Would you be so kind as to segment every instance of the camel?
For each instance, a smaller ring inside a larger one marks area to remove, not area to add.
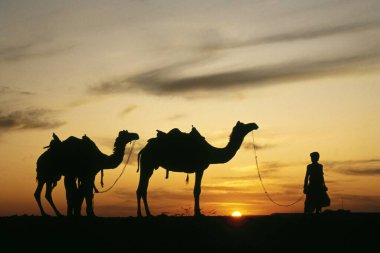
[[[80,211],[83,200],[86,199],[86,212],[88,216],[95,216],[93,209],[93,191],[95,176],[100,170],[107,169],[114,169],[122,162],[126,144],[139,138],[138,134],[122,130],[119,134],[115,141],[113,153],[109,156],[102,153],[91,139],[85,136],[81,139],[72,136],[61,142],[58,137],[54,134],[48,150],[43,153],[37,160],[37,180],[38,184],[34,195],[43,217],[47,215],[42,206],[40,197],[44,184],[46,184],[46,192],[45,196],[52,207],[57,216],[61,216],[61,214],[55,206],[52,197],[52,191],[62,176],[64,176],[67,204],[67,216],[80,215]],[[77,178],[79,183],[76,182]]]
[[[191,173],[195,173],[195,181],[193,193],[195,202],[194,207],[194,216],[201,216],[199,202],[199,198],[201,191],[201,183],[204,171],[208,168],[210,164],[222,164],[227,162],[233,158],[240,147],[245,136],[253,130],[259,129],[255,123],[244,124],[239,121],[234,127],[230,136],[230,140],[225,148],[217,148],[210,145],[198,132],[194,127],[190,134],[175,134],[180,130],[174,129],[164,136],[161,131],[158,131],[158,136],[149,140],[145,147],[138,154],[138,172],[140,169],[140,177],[138,187],[136,192],[138,209],[137,210],[138,217],[142,216],[140,203],[142,198],[144,203],[146,216],[152,216],[148,206],[147,197],[147,191],[150,178],[155,170],[162,167],[169,171]]]

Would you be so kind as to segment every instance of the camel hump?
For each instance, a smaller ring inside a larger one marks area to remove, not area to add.
[[[157,137],[160,138],[171,137],[175,138],[176,136],[180,136],[185,134],[187,133],[181,132],[178,128],[174,128],[167,133],[164,133],[166,132],[160,130],[156,130],[157,132]]]
[[[86,145],[86,147],[91,149],[92,150],[96,152],[101,153],[101,152],[93,140],[91,139],[86,135],[85,134],[82,138],[82,142]]]
[[[165,139],[178,140],[182,141],[195,140],[205,140],[205,139],[193,125],[191,132],[190,130],[190,133],[186,133],[181,131],[177,128],[174,128],[167,133],[164,132],[160,130],[156,130],[157,132],[157,139],[161,140]]]
[[[83,141],[88,144],[95,145],[96,146],[95,142],[93,141],[85,134],[82,138]]]
[[[96,145],[88,136],[84,135],[81,139],[74,136],[71,136],[67,138],[67,139],[63,141],[64,144],[68,146],[96,146]]]
[[[63,143],[67,145],[71,145],[80,143],[81,141],[82,140],[78,138],[73,136],[68,137],[66,140],[65,140],[61,143]]]

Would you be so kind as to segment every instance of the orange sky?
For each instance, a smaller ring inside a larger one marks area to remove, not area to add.
[[[37,1],[0,1],[0,10],[0,115],[0,215],[40,214],[33,197],[36,184],[36,161],[54,132],[62,139],[87,134],[104,153],[110,154],[118,132],[124,129],[139,133],[140,139],[124,175],[111,192],[95,195],[95,214],[102,216],[136,216],[136,191],[138,180],[135,155],[158,130],[167,131],[175,127],[188,132],[193,124],[211,144],[218,147],[225,146],[232,128],[237,121],[257,123],[260,128],[255,133],[259,163],[266,189],[276,201],[287,204],[302,196],[303,181],[310,152],[319,150],[332,203],[331,209],[345,208],[354,211],[380,211],[380,191],[378,185],[380,173],[380,112],[380,84],[380,37],[379,0],[352,1],[298,1],[294,0],[274,1],[113,1]],[[222,215],[238,210],[244,214],[268,214],[276,212],[303,212],[303,202],[287,208],[279,207],[268,201],[261,187],[255,166],[251,135],[247,135],[236,156],[227,164],[210,166],[203,176],[201,206],[204,213]],[[152,214],[192,214],[193,203],[192,190],[194,175],[190,175],[190,185],[185,184],[186,174],[174,173],[165,181],[165,170],[158,169],[150,181],[148,193]],[[52,194],[60,210],[65,213],[65,195],[62,179]],[[105,172],[105,187],[110,186],[121,170],[121,165],[115,170]],[[52,214],[51,209],[43,199],[45,209]]]

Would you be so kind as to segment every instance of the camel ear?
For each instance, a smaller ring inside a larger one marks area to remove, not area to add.
[[[54,133],[53,134],[53,139],[57,141],[60,141],[59,137]]]

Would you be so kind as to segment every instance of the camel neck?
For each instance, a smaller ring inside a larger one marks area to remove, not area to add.
[[[226,147],[222,148],[218,148],[212,147],[211,151],[210,152],[210,159],[212,164],[220,164],[225,163],[229,161],[233,158],[243,142],[244,137],[243,135],[233,134],[235,133],[231,134],[230,140],[226,146]]]
[[[117,167],[123,160],[125,149],[125,145],[121,146],[123,147],[115,147],[113,154],[110,155],[105,158],[103,162],[103,169],[113,169]]]

